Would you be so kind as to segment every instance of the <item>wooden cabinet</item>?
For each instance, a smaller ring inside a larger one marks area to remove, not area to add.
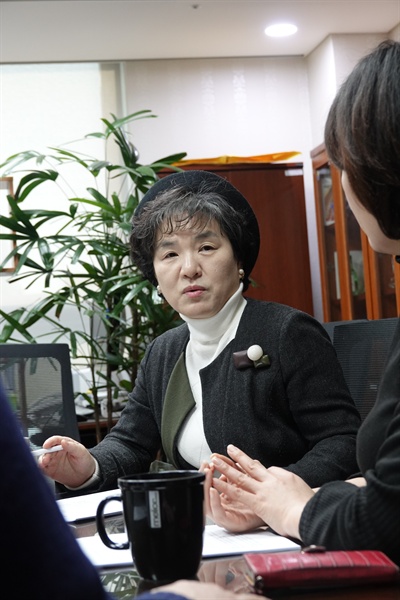
[[[346,201],[341,184],[341,174],[328,160],[324,146],[320,145],[311,152],[314,180],[323,308],[325,322],[366,318],[373,319],[396,317],[400,312],[400,265],[395,262],[394,257],[374,252],[370,246],[366,236],[359,226]]]
[[[214,172],[227,179],[243,194],[253,208],[259,222],[261,242],[259,256],[251,276],[255,283],[255,287],[249,287],[246,296],[261,300],[271,300],[286,304],[314,315],[313,309],[308,240],[302,163],[240,163],[219,165],[202,163],[185,166],[184,169],[196,169]]]

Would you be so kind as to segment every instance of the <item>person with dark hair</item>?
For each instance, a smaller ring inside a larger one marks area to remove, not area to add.
[[[400,325],[399,319],[385,373],[380,384],[376,402],[360,428],[357,438],[357,458],[362,477],[327,483],[315,491],[296,473],[273,466],[266,468],[233,445],[227,447],[231,462],[224,456],[214,455],[206,471],[208,513],[220,524],[236,531],[246,529],[249,524],[268,524],[278,533],[301,540],[306,546],[314,544],[332,550],[372,549],[383,551],[395,562],[400,563]],[[330,159],[342,172],[342,184],[349,205],[374,250],[392,255],[400,263],[400,42],[386,41],[360,61],[340,88],[330,110],[325,129],[325,142]],[[218,480],[211,477],[213,468],[223,474]]]
[[[230,440],[266,465],[277,464],[304,478],[311,485],[316,486],[332,479],[344,479],[356,471],[355,440],[360,418],[349,393],[333,347],[321,324],[308,314],[277,303],[255,301],[244,296],[259,250],[259,228],[254,212],[242,194],[223,177],[204,171],[177,172],[161,179],[145,194],[136,211],[132,222],[131,251],[133,260],[185,322],[155,339],[149,346],[140,367],[134,388],[117,424],[100,443],[89,451],[76,441],[57,435],[45,441],[45,448],[61,443],[63,451],[42,456],[40,463],[46,474],[71,489],[101,490],[116,487],[118,476],[147,471],[161,448],[163,461],[172,468],[197,469],[215,452],[223,452]]]

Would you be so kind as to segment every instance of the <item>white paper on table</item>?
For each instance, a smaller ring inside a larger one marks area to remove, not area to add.
[[[123,550],[119,550],[111,549],[104,545],[97,533],[96,535],[87,537],[77,538],[79,544],[84,553],[95,566],[100,567],[125,566],[133,565],[132,555],[130,548]],[[126,534],[110,534],[109,538],[118,543],[124,543],[127,539]]]
[[[286,538],[275,534],[268,530],[262,529],[251,532],[237,534],[231,533],[216,525],[206,525],[203,542],[203,558],[234,555],[246,552],[272,552],[301,549],[298,544]],[[130,549],[122,550],[114,550],[105,546],[97,534],[89,537],[77,538],[80,547],[95,566],[102,567],[132,565],[133,563]],[[117,543],[121,543],[127,540],[126,533],[110,534],[110,538]]]
[[[97,508],[101,500],[110,496],[121,496],[121,491],[118,487],[117,489],[66,498],[57,500],[57,503],[64,517],[67,522],[75,522],[90,519],[95,519]],[[104,514],[107,515],[122,514],[122,504],[119,500],[118,502],[111,502],[105,507]]]
[[[214,557],[227,555],[242,554],[246,552],[267,552],[269,551],[274,552],[300,549],[300,545],[284,537],[278,535],[266,529],[262,528],[253,531],[241,533],[231,533],[216,525],[206,525],[203,543],[203,557]]]

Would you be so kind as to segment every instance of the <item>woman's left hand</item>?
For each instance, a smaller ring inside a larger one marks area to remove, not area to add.
[[[300,539],[299,530],[299,523],[304,506],[314,494],[313,490],[298,476],[280,467],[271,467],[267,469],[258,461],[252,459],[236,447],[229,445],[227,450],[230,457],[238,468],[234,467],[218,455],[212,455],[210,462],[224,477],[212,479],[213,490],[210,490],[210,503],[211,507],[216,503],[214,510],[218,512],[227,507],[231,502],[233,506],[242,505],[250,512],[258,517],[260,521],[269,525],[273,530],[282,535]],[[215,495],[216,490],[220,495],[219,506]]]

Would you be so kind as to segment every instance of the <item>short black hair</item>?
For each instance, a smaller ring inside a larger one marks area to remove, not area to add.
[[[400,239],[400,43],[388,39],[370,53],[361,59],[340,88],[330,109],[325,128],[325,143],[328,155],[336,167],[346,172],[350,185],[358,200],[377,220],[384,234],[391,239]]]
[[[257,231],[255,232],[254,221],[249,218],[250,213],[239,209],[228,201],[226,197],[215,191],[215,183],[206,178],[197,184],[195,190],[191,189],[184,185],[168,186],[149,200],[146,200],[133,217],[130,244],[131,257],[134,263],[151,283],[157,284],[153,263],[157,234],[161,231],[165,233],[170,233],[181,227],[204,227],[211,221],[215,221],[219,226],[222,234],[228,239],[231,244],[234,256],[243,268],[244,272],[243,285],[245,291],[249,285],[249,276],[257,257],[259,245],[258,226],[256,221]]]

